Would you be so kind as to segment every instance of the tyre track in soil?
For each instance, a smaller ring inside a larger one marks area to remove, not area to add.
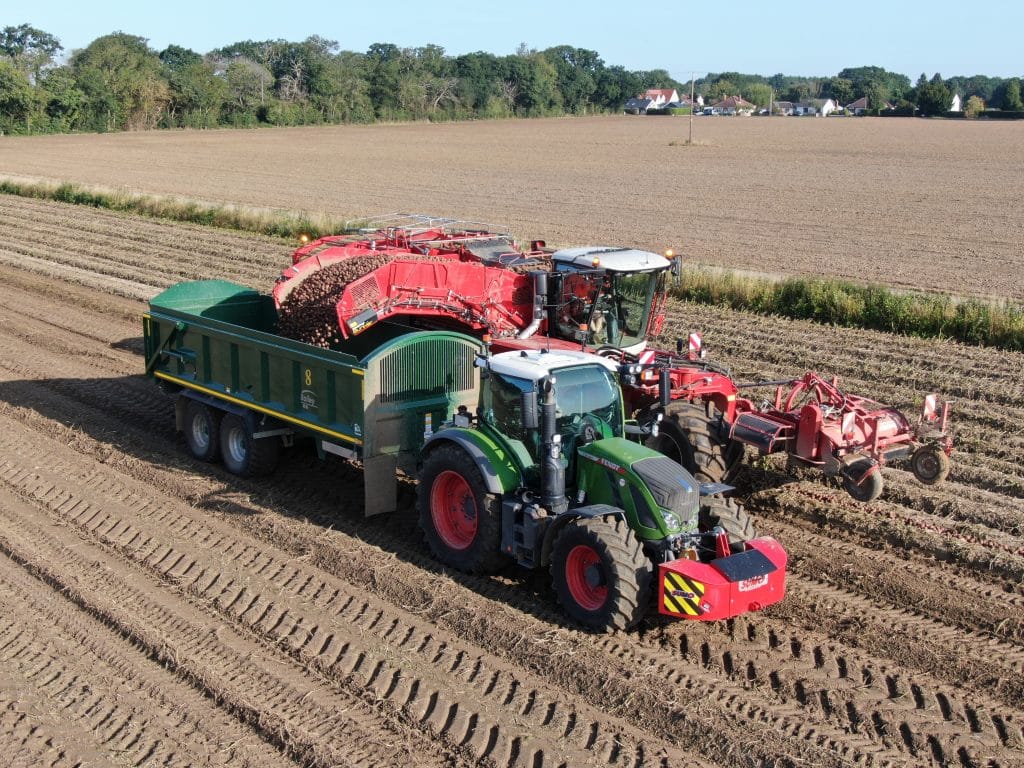
[[[377,704],[323,685],[316,673],[291,662],[271,645],[259,643],[222,622],[211,626],[210,616],[155,578],[151,571],[132,566],[64,526],[17,507],[3,507],[0,550],[28,572],[130,642],[140,652],[164,665],[242,722],[257,728],[265,739],[280,746],[305,765],[404,766],[413,758],[424,764],[450,764],[454,758],[423,737],[411,741],[409,727],[396,728],[394,722],[377,712]],[[85,479],[75,493],[62,486],[58,477],[44,479],[8,460],[0,464],[3,483],[48,512],[54,507],[84,513],[94,529],[107,520],[102,483]]]
[[[847,716],[854,724],[868,719],[867,717],[860,715],[856,707],[847,706]],[[870,719],[881,733],[885,733],[885,718],[877,713],[872,715]],[[813,680],[809,682],[806,679],[798,682],[794,690],[798,691],[813,688]],[[745,664],[749,675],[758,676],[756,669],[749,662]],[[875,675],[868,671],[862,673],[861,677],[865,679],[872,679]],[[849,667],[850,663],[845,660],[841,660],[837,663],[837,667]],[[776,680],[772,685],[776,687],[785,688],[786,686]],[[795,698],[807,698],[805,694],[801,693],[794,695]],[[945,700],[944,695],[940,694],[935,698],[940,701]],[[727,650],[724,657],[729,658],[734,654]],[[904,724],[903,728],[908,734],[913,732]],[[970,722],[972,716],[963,718],[963,722]],[[708,655],[710,651],[707,647],[701,654]],[[912,736],[908,736],[910,745],[914,743]],[[730,662],[722,666],[728,666],[735,663]]]
[[[640,735],[550,693],[538,681],[493,663],[463,643],[409,617],[408,611],[368,598],[363,590],[324,576],[313,567],[296,562],[290,555],[246,539],[238,531],[193,511],[184,514],[172,498],[152,498],[154,491],[126,486],[108,470],[81,468],[77,454],[65,459],[55,444],[20,451],[24,427],[11,423],[0,445],[7,459],[0,460],[0,479],[24,497],[31,498],[65,527],[73,526],[85,541],[93,537],[164,581],[165,592],[176,587],[231,622],[276,645],[306,667],[317,670],[338,687],[365,690],[410,717],[456,751],[467,751],[474,762],[504,765],[579,765],[696,764],[694,757]],[[260,670],[272,665],[272,658],[259,659],[249,650],[248,657]],[[520,722],[510,726],[502,721],[505,709],[518,712]],[[312,736],[319,738],[337,727],[333,722],[318,725]],[[231,668],[223,653],[217,662]],[[92,488],[91,496],[72,489]],[[211,694],[231,698],[215,687]],[[379,729],[366,727],[365,736]]]
[[[129,645],[124,637],[61,596],[48,584],[33,577],[20,563],[0,554],[0,670],[9,690],[6,711],[18,713],[34,722],[21,743],[15,745],[13,764],[85,765],[107,763],[106,756],[115,756],[118,765],[203,763],[209,765],[267,766],[295,764],[253,732],[218,710],[215,704]],[[0,550],[10,552],[8,529],[19,518],[38,519],[38,510],[0,488]],[[19,724],[4,725],[0,716],[0,732],[17,735]]]

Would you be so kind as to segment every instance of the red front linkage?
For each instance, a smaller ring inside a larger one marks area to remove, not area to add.
[[[678,559],[658,566],[658,613],[676,618],[710,621],[732,618],[747,612],[760,610],[783,599],[785,592],[787,553],[773,537],[760,537],[745,542],[744,552],[721,555],[722,548],[728,551],[728,540],[724,532],[715,544],[720,556],[708,563],[685,559]]]

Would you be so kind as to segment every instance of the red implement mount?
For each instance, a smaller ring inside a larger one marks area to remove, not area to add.
[[[396,320],[419,328],[454,329],[491,337],[493,352],[521,349],[587,349],[620,362],[626,403],[640,436],[705,482],[726,481],[749,445],[764,454],[785,452],[793,461],[841,477],[845,488],[856,500],[870,501],[882,492],[881,466],[906,457],[916,478],[929,485],[948,476],[952,443],[948,430],[949,404],[929,394],[920,419],[914,424],[896,409],[841,390],[836,382],[811,371],[798,379],[738,386],[727,369],[707,360],[700,333],[692,333],[671,352],[647,346],[662,328],[668,275],[681,269],[680,261],[633,249],[596,247],[550,250],[539,240],[523,248],[509,235],[488,225],[420,215],[390,214],[349,235],[325,237],[297,248],[272,293],[279,308],[306,278],[332,266],[364,260],[372,266],[338,286],[335,308],[341,336],[346,339],[381,321]],[[739,392],[768,384],[777,386],[775,402],[750,400]]]

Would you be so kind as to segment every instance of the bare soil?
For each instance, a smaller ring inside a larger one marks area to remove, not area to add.
[[[140,317],[146,297],[178,279],[224,277],[267,288],[289,254],[280,242],[54,204],[0,196],[0,480],[0,744],[11,765],[147,765],[756,766],[1024,766],[1024,388],[1021,355],[672,304],[665,342],[695,327],[738,378],[791,376],[810,366],[839,374],[850,387],[912,411],[932,388],[955,397],[956,460],[948,483],[927,489],[901,469],[886,469],[887,492],[877,502],[862,506],[814,476],[790,477],[779,465],[750,463],[741,486],[760,530],[781,540],[791,555],[788,596],[770,610],[713,625],[649,619],[635,632],[594,636],[566,623],[544,575],[465,576],[439,567],[419,537],[408,484],[399,513],[364,520],[360,470],[294,448],[273,477],[246,481],[189,458],[174,430],[173,403],[142,375]]]
[[[1024,132],[1013,122],[866,118],[696,118],[691,146],[687,119],[622,116],[588,118],[280,129],[122,133],[106,135],[4,137],[0,142],[0,172],[247,205],[355,217],[398,211],[435,214],[502,224],[524,239],[541,238],[558,245],[619,244],[655,249],[677,248],[690,262],[779,275],[823,275],[987,298],[1024,299],[1024,221],[1018,206],[1024,195]]]

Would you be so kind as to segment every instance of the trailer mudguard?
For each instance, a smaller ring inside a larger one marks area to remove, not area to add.
[[[731,618],[747,612],[760,610],[783,599],[785,592],[787,553],[773,537],[760,537],[746,542],[746,549],[742,552],[705,563],[686,559],[679,559],[658,565],[658,613],[676,618],[710,621]]]
[[[480,431],[458,427],[452,427],[437,431],[427,438],[420,453],[420,465],[426,456],[439,445],[447,442],[456,444],[469,455],[479,470],[488,493],[501,496],[521,486],[521,473],[517,464],[508,451]]]

